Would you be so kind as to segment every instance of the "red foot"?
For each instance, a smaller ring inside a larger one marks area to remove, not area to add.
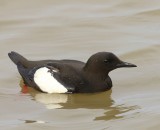
[[[29,92],[28,87],[29,86],[26,85],[22,86],[22,88],[21,92],[25,94]]]

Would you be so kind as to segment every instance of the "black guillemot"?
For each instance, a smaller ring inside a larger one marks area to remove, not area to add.
[[[112,86],[112,82],[110,77],[108,76],[109,72],[117,68],[124,67],[136,67],[136,65],[122,61],[115,55],[113,53],[109,52],[99,52],[91,56],[86,63],[80,61],[74,60],[48,60],[32,61],[28,60],[19,54],[15,52],[10,52],[12,53],[8,53],[8,54],[10,58],[17,66],[19,72],[22,77],[24,84],[28,86],[36,89],[42,92],[49,93],[89,93],[100,92],[109,90]]]

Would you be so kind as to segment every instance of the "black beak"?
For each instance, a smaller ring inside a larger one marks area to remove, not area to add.
[[[123,61],[119,63],[115,66],[118,68],[125,67],[138,67],[135,65],[130,63],[124,62]]]

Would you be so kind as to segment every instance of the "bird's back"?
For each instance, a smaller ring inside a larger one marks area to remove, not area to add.
[[[42,66],[49,63],[61,64],[65,64],[73,67],[80,68],[84,67],[85,63],[80,61],[74,60],[46,60],[32,61],[28,60],[21,55],[16,52],[10,52],[12,53],[8,53],[8,55],[13,62],[18,66],[20,64],[24,66],[26,68],[33,68],[37,66]]]

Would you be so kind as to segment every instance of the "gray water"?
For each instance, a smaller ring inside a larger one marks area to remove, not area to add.
[[[114,1],[108,0],[99,0],[95,1],[91,0],[58,1],[42,0],[27,1],[23,0],[13,0],[15,1],[0,0],[0,73],[0,104],[1,108],[0,115],[0,127],[4,130],[39,130],[44,129],[51,130],[55,129],[66,130],[130,130],[156,130],[160,129],[160,75],[159,71],[160,61],[159,54],[160,56],[160,21],[160,0],[154,0],[150,1],[144,0],[118,0]],[[31,90],[26,95],[21,92],[22,82],[15,65],[10,60],[6,54],[12,50],[18,52],[31,60],[50,59],[74,59],[86,62],[89,57],[93,54],[100,51],[108,51],[113,52],[121,58],[122,60],[136,64],[139,67],[130,69],[118,69],[110,73],[113,82],[113,86],[112,90],[106,92],[93,94],[46,94]]]

